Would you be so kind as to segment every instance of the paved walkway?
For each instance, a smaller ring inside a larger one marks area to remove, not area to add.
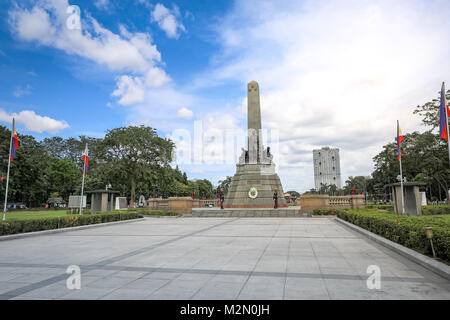
[[[346,228],[330,218],[148,218],[143,220],[129,223],[6,241],[0,241],[0,299],[6,299],[450,299],[450,282],[416,264]],[[70,290],[66,288],[66,279],[70,276],[64,272],[69,265],[78,265],[81,269],[81,290]],[[381,288],[370,290],[365,286],[368,276],[366,272],[368,265],[378,265],[381,269]]]

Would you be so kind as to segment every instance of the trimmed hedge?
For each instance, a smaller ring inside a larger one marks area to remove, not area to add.
[[[367,209],[376,209],[385,210],[391,213],[395,212],[394,211],[394,207],[393,204],[366,204],[365,207]]]
[[[334,209],[314,209],[313,212],[314,215],[334,215],[336,214],[336,210]]]
[[[161,216],[176,216],[180,215],[180,214],[174,211],[162,210],[152,210],[148,208],[131,208],[133,209],[128,209],[128,212],[134,212],[138,213],[142,215]]]
[[[17,220],[2,222],[0,224],[0,235],[6,235],[38,231],[70,227],[94,224],[124,220],[135,219],[141,217],[141,215],[134,212],[127,213],[109,212],[98,212],[100,213],[85,215],[69,215],[58,218],[46,218],[30,220]]]
[[[70,215],[73,214],[79,214],[79,208],[78,210],[74,210],[74,213],[71,213],[71,209],[67,209],[66,212],[66,214]],[[82,213],[85,214],[91,214],[91,209],[87,208],[83,208],[83,209]]]
[[[447,220],[436,217],[423,217],[403,216],[395,215],[373,210],[337,210],[338,217],[349,222],[386,238],[397,243],[426,255],[432,256],[432,251],[429,239],[426,238],[425,227],[433,227],[433,243],[437,257],[450,264],[450,224]]]
[[[422,206],[422,215],[431,215],[446,214],[450,214],[450,205],[428,205],[426,206]]]

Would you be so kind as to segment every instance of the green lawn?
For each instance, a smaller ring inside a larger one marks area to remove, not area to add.
[[[68,215],[66,210],[45,210],[41,211],[17,211],[7,212],[6,217],[6,221],[21,220],[28,220],[46,218],[56,217],[61,216],[59,217],[64,217]]]

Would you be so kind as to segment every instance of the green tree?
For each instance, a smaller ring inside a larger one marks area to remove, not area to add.
[[[30,207],[39,205],[45,201],[48,194],[48,180],[46,174],[46,168],[48,164],[49,158],[44,148],[33,136],[18,134],[19,142],[19,147],[16,152],[16,158],[11,162],[9,188],[8,195],[8,202],[21,202]],[[1,136],[0,149],[2,162],[1,171],[2,176],[6,177],[9,153],[11,131],[4,126],[0,126],[0,138]],[[6,180],[2,187],[2,198],[4,196]]]
[[[288,193],[292,196],[294,196],[298,198],[300,195],[297,191],[292,191],[294,190],[290,191],[287,191],[287,193]]]
[[[213,195],[213,186],[211,182],[209,180],[205,179],[194,180],[198,187],[198,196],[201,198],[211,198]]]
[[[218,187],[216,189],[216,194],[218,194],[219,193],[221,189],[223,189],[225,194],[226,194],[229,188],[232,178],[231,176],[227,176],[224,180],[220,180],[218,181],[219,183]]]
[[[345,183],[344,190],[346,194],[350,194],[352,193],[352,189],[355,189],[355,192],[359,194],[364,192],[368,192],[368,186],[370,185],[371,177],[361,176],[349,176]]]
[[[50,192],[57,192],[64,198],[62,199],[68,200],[69,196],[75,191],[77,185],[81,184],[81,177],[82,171],[78,168],[76,164],[71,161],[67,159],[60,159],[54,158],[50,163],[47,170],[48,174],[48,178],[50,186]]]
[[[438,98],[432,100],[422,105],[417,105],[416,109],[413,112],[413,114],[417,114],[422,117],[422,124],[426,126],[431,127],[432,130],[439,127],[440,120],[440,116],[439,112],[440,108],[440,98],[441,92],[438,93]],[[448,102],[450,99],[450,90],[446,91],[446,98]]]
[[[138,182],[147,180],[146,186],[150,185],[152,181],[159,183],[160,190],[164,195],[168,195],[170,180],[168,184],[164,175],[170,168],[170,164],[175,145],[170,139],[165,139],[158,136],[155,129],[143,126],[129,126],[108,130],[103,141],[103,148],[105,165],[109,166],[108,172],[114,172],[115,177],[118,178],[120,184],[125,185],[130,192],[130,198],[133,203],[136,199],[136,187]]]

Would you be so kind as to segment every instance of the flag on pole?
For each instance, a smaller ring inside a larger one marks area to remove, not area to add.
[[[404,138],[399,127],[399,123],[397,119],[397,149],[398,161],[400,161],[401,157],[401,143],[404,139]]]
[[[16,157],[16,150],[19,146],[19,142],[16,130],[14,127],[14,133],[11,139],[12,139],[11,145],[10,160],[13,161]]]
[[[441,89],[440,110],[440,137],[447,141],[448,141],[447,122],[447,118],[450,111],[446,102],[445,91],[445,85],[443,81]]]
[[[88,167],[88,147],[86,143],[85,151],[83,153],[84,170],[84,173],[87,173]]]

